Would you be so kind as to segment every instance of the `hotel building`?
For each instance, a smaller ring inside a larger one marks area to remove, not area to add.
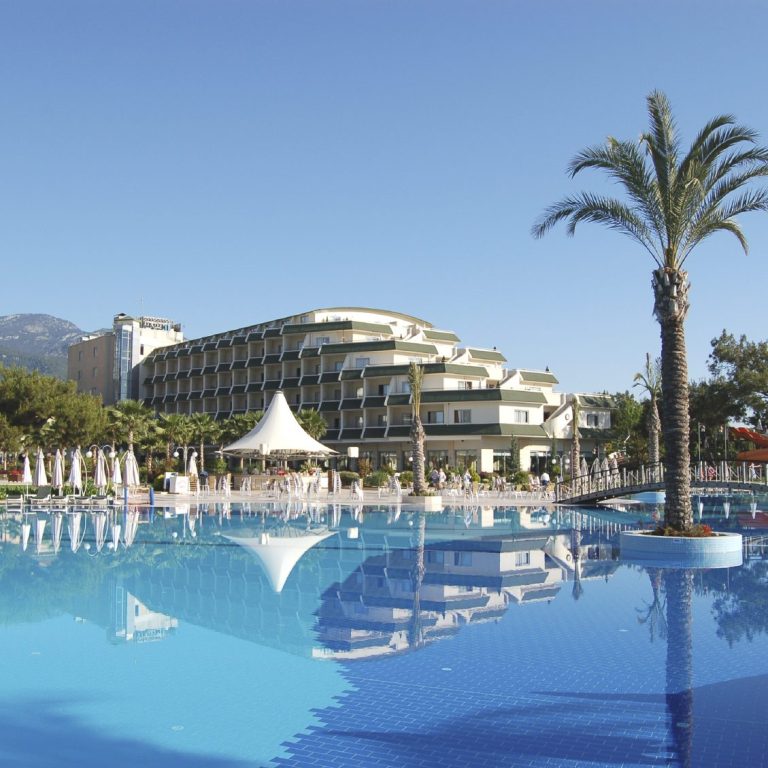
[[[101,396],[104,405],[110,405],[125,399],[141,399],[142,364],[146,356],[156,349],[183,341],[183,336],[180,325],[166,318],[142,316],[136,318],[120,313],[113,318],[112,331],[86,336],[68,348],[68,379],[76,382],[78,391]]]
[[[452,331],[435,329],[429,322],[406,314],[365,308],[340,307],[315,310],[165,347],[154,351],[145,359],[144,402],[159,412],[190,414],[203,412],[217,418],[267,408],[275,392],[281,389],[292,409],[316,409],[323,415],[329,428],[322,441],[344,455],[348,447],[359,447],[359,456],[370,459],[374,467],[390,465],[397,469],[408,468],[411,407],[408,372],[411,361],[424,365],[421,417],[426,431],[427,465],[476,466],[479,471],[503,470],[509,462],[515,439],[522,467],[540,471],[569,438],[566,422],[553,434],[549,420],[555,414],[562,414],[568,398],[553,390],[558,381],[551,372],[508,368],[506,359],[498,350],[463,346]],[[610,427],[609,406],[603,405],[598,423]],[[594,419],[590,411],[581,417]]]

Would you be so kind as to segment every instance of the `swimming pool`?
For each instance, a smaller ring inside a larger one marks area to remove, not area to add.
[[[617,530],[652,520],[654,509],[557,510],[545,508],[458,506],[427,516],[405,506],[296,505],[212,504],[151,510],[92,512],[33,513],[0,517],[1,759],[5,765],[328,766],[752,766],[768,764],[764,719],[768,695],[768,551],[755,525],[743,567],[695,571],[646,569],[620,562]],[[702,514],[719,527],[749,526],[750,512],[735,505],[727,518],[713,501]]]

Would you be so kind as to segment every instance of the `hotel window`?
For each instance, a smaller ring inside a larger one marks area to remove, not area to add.
[[[318,347],[319,346],[330,343],[330,337],[328,336],[319,336],[321,337],[317,337],[316,343]]]
[[[368,357],[355,358],[355,368],[363,368],[370,365],[370,358]]]
[[[97,367],[93,367],[92,370],[92,376],[96,378],[98,370]]]
[[[386,426],[387,424],[387,415],[385,414],[379,414],[377,417],[377,422],[378,426]]]
[[[410,394],[411,389],[410,388],[410,383],[408,382],[402,382],[400,392],[406,394]]]
[[[458,390],[471,390],[473,387],[473,382],[468,380],[458,380]]]
[[[82,372],[82,370],[78,370],[77,373],[77,379],[80,380],[81,380]]]
[[[94,358],[97,357],[97,349],[95,346],[92,350],[92,355]]]
[[[389,391],[389,384],[382,384],[378,385],[378,395],[380,396],[384,396],[388,395]]]
[[[530,565],[531,559],[530,553],[531,552],[527,551],[515,553],[515,565],[518,566]]]
[[[599,427],[598,420],[598,414],[594,413],[586,413],[586,423],[587,427]]]
[[[82,360],[82,350],[81,350],[79,351],[78,352],[78,360]]]
[[[529,412],[526,410],[515,410],[513,415],[513,419],[514,423],[523,424],[529,423]]]
[[[363,398],[364,396],[364,388],[361,386],[356,389],[356,392],[355,397],[359,399]]]
[[[402,418],[402,424],[405,425],[411,425],[412,423],[412,415],[410,414],[404,414]]]
[[[427,563],[442,564],[444,563],[444,552],[441,550],[429,550],[425,553],[427,558],[425,558]]]
[[[472,565],[472,553],[467,551],[455,551],[454,554],[454,566],[460,566],[467,567]]]
[[[444,424],[444,411],[427,411],[427,424]]]
[[[334,364],[334,371],[341,371],[343,367],[343,361],[336,361]]]
[[[471,409],[462,409],[460,410],[454,410],[454,423],[459,424],[467,424],[471,423]]]

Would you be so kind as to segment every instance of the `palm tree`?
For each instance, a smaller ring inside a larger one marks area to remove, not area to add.
[[[213,443],[218,440],[220,432],[220,426],[212,416],[208,413],[199,412],[193,414],[189,417],[192,429],[192,439],[199,441],[199,467],[205,468],[204,453],[204,448],[206,443]]]
[[[565,198],[549,207],[532,229],[533,236],[540,237],[561,221],[567,221],[567,233],[572,236],[579,222],[596,222],[623,233],[645,249],[656,264],[652,274],[655,315],[661,330],[662,400],[666,490],[665,523],[678,530],[689,530],[693,524],[690,490],[688,375],[684,323],[689,307],[689,276],[683,267],[692,250],[711,235],[721,231],[734,235],[746,253],[749,246],[736,220],[742,213],[768,210],[768,191],[750,189],[751,181],[768,175],[768,150],[756,145],[757,135],[752,130],[736,124],[733,116],[723,115],[712,118],[696,136],[688,151],[681,157],[681,142],[666,95],[654,90],[647,98],[650,128],[637,142],[609,138],[604,145],[583,149],[568,166],[571,178],[584,169],[601,169],[625,191],[625,200],[586,192]]]
[[[171,466],[171,458],[174,446],[181,446],[183,449],[184,463],[186,472],[187,448],[192,439],[192,424],[188,415],[184,414],[160,414],[160,424],[165,436],[166,442],[166,461],[168,466]]]
[[[153,418],[153,412],[139,401],[129,400],[123,400],[108,409],[109,430],[127,443],[129,450],[133,451],[135,441],[140,442],[147,434]]]
[[[581,471],[580,464],[581,458],[580,435],[579,427],[580,411],[580,407],[578,395],[573,395],[572,406],[572,427],[573,433],[571,451],[571,474],[572,478],[580,478],[575,483],[572,481],[573,490],[576,494],[580,492],[582,480],[580,476]]]
[[[657,403],[661,390],[661,363],[658,358],[652,362],[650,354],[646,352],[646,363],[644,371],[636,373],[634,377],[634,386],[640,388],[649,395],[649,404],[647,416],[648,438],[648,459],[654,473],[657,469],[660,461],[659,438],[661,427]]]
[[[313,409],[303,409],[298,412],[296,417],[302,428],[315,440],[321,440],[325,435],[328,428],[324,419],[319,412]]]
[[[413,480],[413,492],[415,496],[422,496],[426,494],[424,467],[425,460],[424,453],[425,432],[420,417],[420,410],[424,371],[423,366],[418,363],[412,362],[409,367],[408,378],[411,394],[412,419],[410,432]]]

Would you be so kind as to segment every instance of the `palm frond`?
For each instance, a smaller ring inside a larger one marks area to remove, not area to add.
[[[568,236],[573,236],[577,224],[583,222],[591,222],[603,224],[612,229],[622,232],[643,246],[661,267],[660,254],[655,244],[652,234],[643,220],[633,212],[631,208],[619,200],[588,193],[582,193],[575,196],[565,198],[547,209],[541,218],[532,228],[533,237],[540,238],[559,222],[565,220],[569,221],[566,230]]]
[[[617,140],[609,137],[605,145],[588,148],[579,153],[569,164],[568,171],[572,178],[583,169],[598,169],[606,171],[610,177],[622,185],[632,202],[637,206],[646,222],[656,234],[660,241],[664,240],[665,230],[663,212],[661,208],[657,185],[650,170],[647,166],[644,157],[636,143]]]
[[[677,167],[677,158],[679,150],[679,140],[670,105],[666,95],[659,91],[654,91],[647,98],[647,104],[651,130],[641,135],[641,144],[645,145],[655,170],[662,210],[665,214],[665,218],[669,215],[672,190],[675,182]]]
[[[681,268],[694,248],[712,235],[722,231],[731,233],[737,238],[745,254],[748,254],[749,248],[748,243],[738,223],[731,219],[714,218],[701,221],[696,232],[684,246],[681,250],[681,255],[679,261]]]

